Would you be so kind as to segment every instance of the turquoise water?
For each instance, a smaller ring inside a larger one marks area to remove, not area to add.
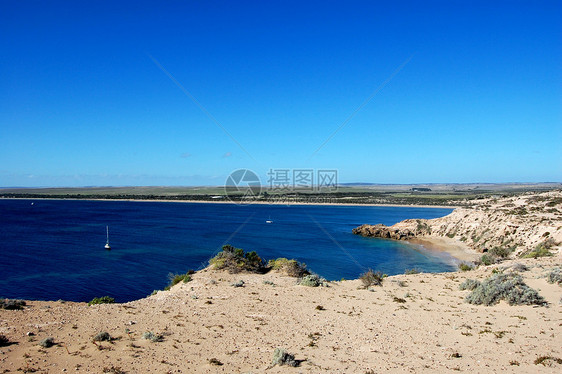
[[[0,237],[2,244],[0,264],[0,297],[49,300],[88,301],[97,296],[109,295],[122,302],[141,298],[167,285],[169,273],[183,273],[190,269],[200,269],[227,243],[246,250],[255,250],[264,259],[283,257],[294,258],[306,263],[311,270],[331,280],[356,278],[369,267],[393,275],[414,267],[427,272],[451,271],[455,268],[454,259],[444,253],[429,251],[418,245],[357,236],[350,233],[353,228],[365,223],[390,225],[407,218],[435,218],[449,214],[452,209],[404,207],[250,205],[156,202],[36,200],[0,200]],[[111,252],[104,250],[107,224],[110,231]],[[270,218],[275,222],[271,224],[264,222]]]

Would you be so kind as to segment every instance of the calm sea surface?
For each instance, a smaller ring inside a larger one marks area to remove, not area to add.
[[[201,269],[207,265],[207,261],[227,243],[246,250],[255,250],[264,259],[283,257],[294,258],[306,263],[308,268],[330,280],[355,279],[368,268],[378,269],[390,275],[397,274],[414,267],[426,272],[449,271],[455,269],[454,260],[448,254],[429,251],[418,245],[357,236],[350,233],[353,228],[364,223],[390,225],[407,218],[435,218],[449,214],[452,209],[404,207],[245,205],[153,202],[34,200],[0,200],[0,297],[49,300],[88,301],[97,296],[110,295],[120,302],[139,299],[167,285],[169,273],[183,273],[190,269]],[[109,228],[111,251],[104,250],[107,224]],[[274,223],[265,223],[270,217]]]

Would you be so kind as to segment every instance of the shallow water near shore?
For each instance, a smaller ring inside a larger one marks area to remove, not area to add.
[[[359,237],[350,233],[353,228],[365,223],[390,225],[407,218],[436,218],[449,214],[453,209],[411,207],[242,205],[158,202],[38,200],[0,200],[0,238],[2,243],[0,265],[0,297],[49,300],[88,301],[95,297],[109,295],[122,302],[141,298],[168,284],[168,273],[183,273],[190,269],[201,269],[227,243],[249,251],[254,250],[265,259],[281,257],[295,258],[306,263],[308,268],[330,280],[355,279],[368,268],[380,270],[390,275],[399,274],[412,267],[427,272],[451,271],[455,268],[455,260],[448,253],[425,250],[422,246],[400,242]],[[112,250],[104,250],[107,224]]]

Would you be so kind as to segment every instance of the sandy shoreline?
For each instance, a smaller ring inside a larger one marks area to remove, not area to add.
[[[245,206],[254,204],[261,205],[275,205],[298,206],[363,206],[386,207],[408,207],[454,209],[459,207],[457,206],[433,205],[401,204],[374,204],[344,203],[297,202],[287,202],[277,201],[273,202],[261,201],[257,201],[245,203],[238,203],[230,201],[219,200],[215,201],[187,200],[176,200],[156,199],[152,200],[142,199],[88,199],[66,198],[23,198],[5,197],[0,199],[13,200],[32,200],[36,201],[45,200],[58,200],[81,201],[109,201],[152,202],[186,203],[192,203],[225,204]]]
[[[471,262],[477,260],[482,254],[477,253],[461,242],[453,239],[445,238],[423,237],[422,238],[418,238],[407,240],[408,243],[421,245],[428,250],[433,251],[446,252],[456,259],[463,261]]]

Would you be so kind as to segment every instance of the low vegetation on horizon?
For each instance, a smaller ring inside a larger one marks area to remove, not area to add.
[[[259,202],[278,201],[318,203],[367,204],[441,205],[457,206],[466,204],[469,199],[482,199],[491,197],[510,196],[532,191],[541,192],[562,188],[562,183],[548,183],[526,184],[514,183],[512,184],[440,184],[406,185],[351,184],[338,186],[337,191],[320,193],[303,190],[271,191],[264,186],[262,193],[254,199]],[[220,201],[243,201],[247,198],[243,194],[229,193],[227,198],[224,187],[92,187],[70,188],[0,188],[0,198],[20,198],[35,199],[46,198],[69,199],[119,199],[162,200],[179,201],[183,200],[215,202]]]

